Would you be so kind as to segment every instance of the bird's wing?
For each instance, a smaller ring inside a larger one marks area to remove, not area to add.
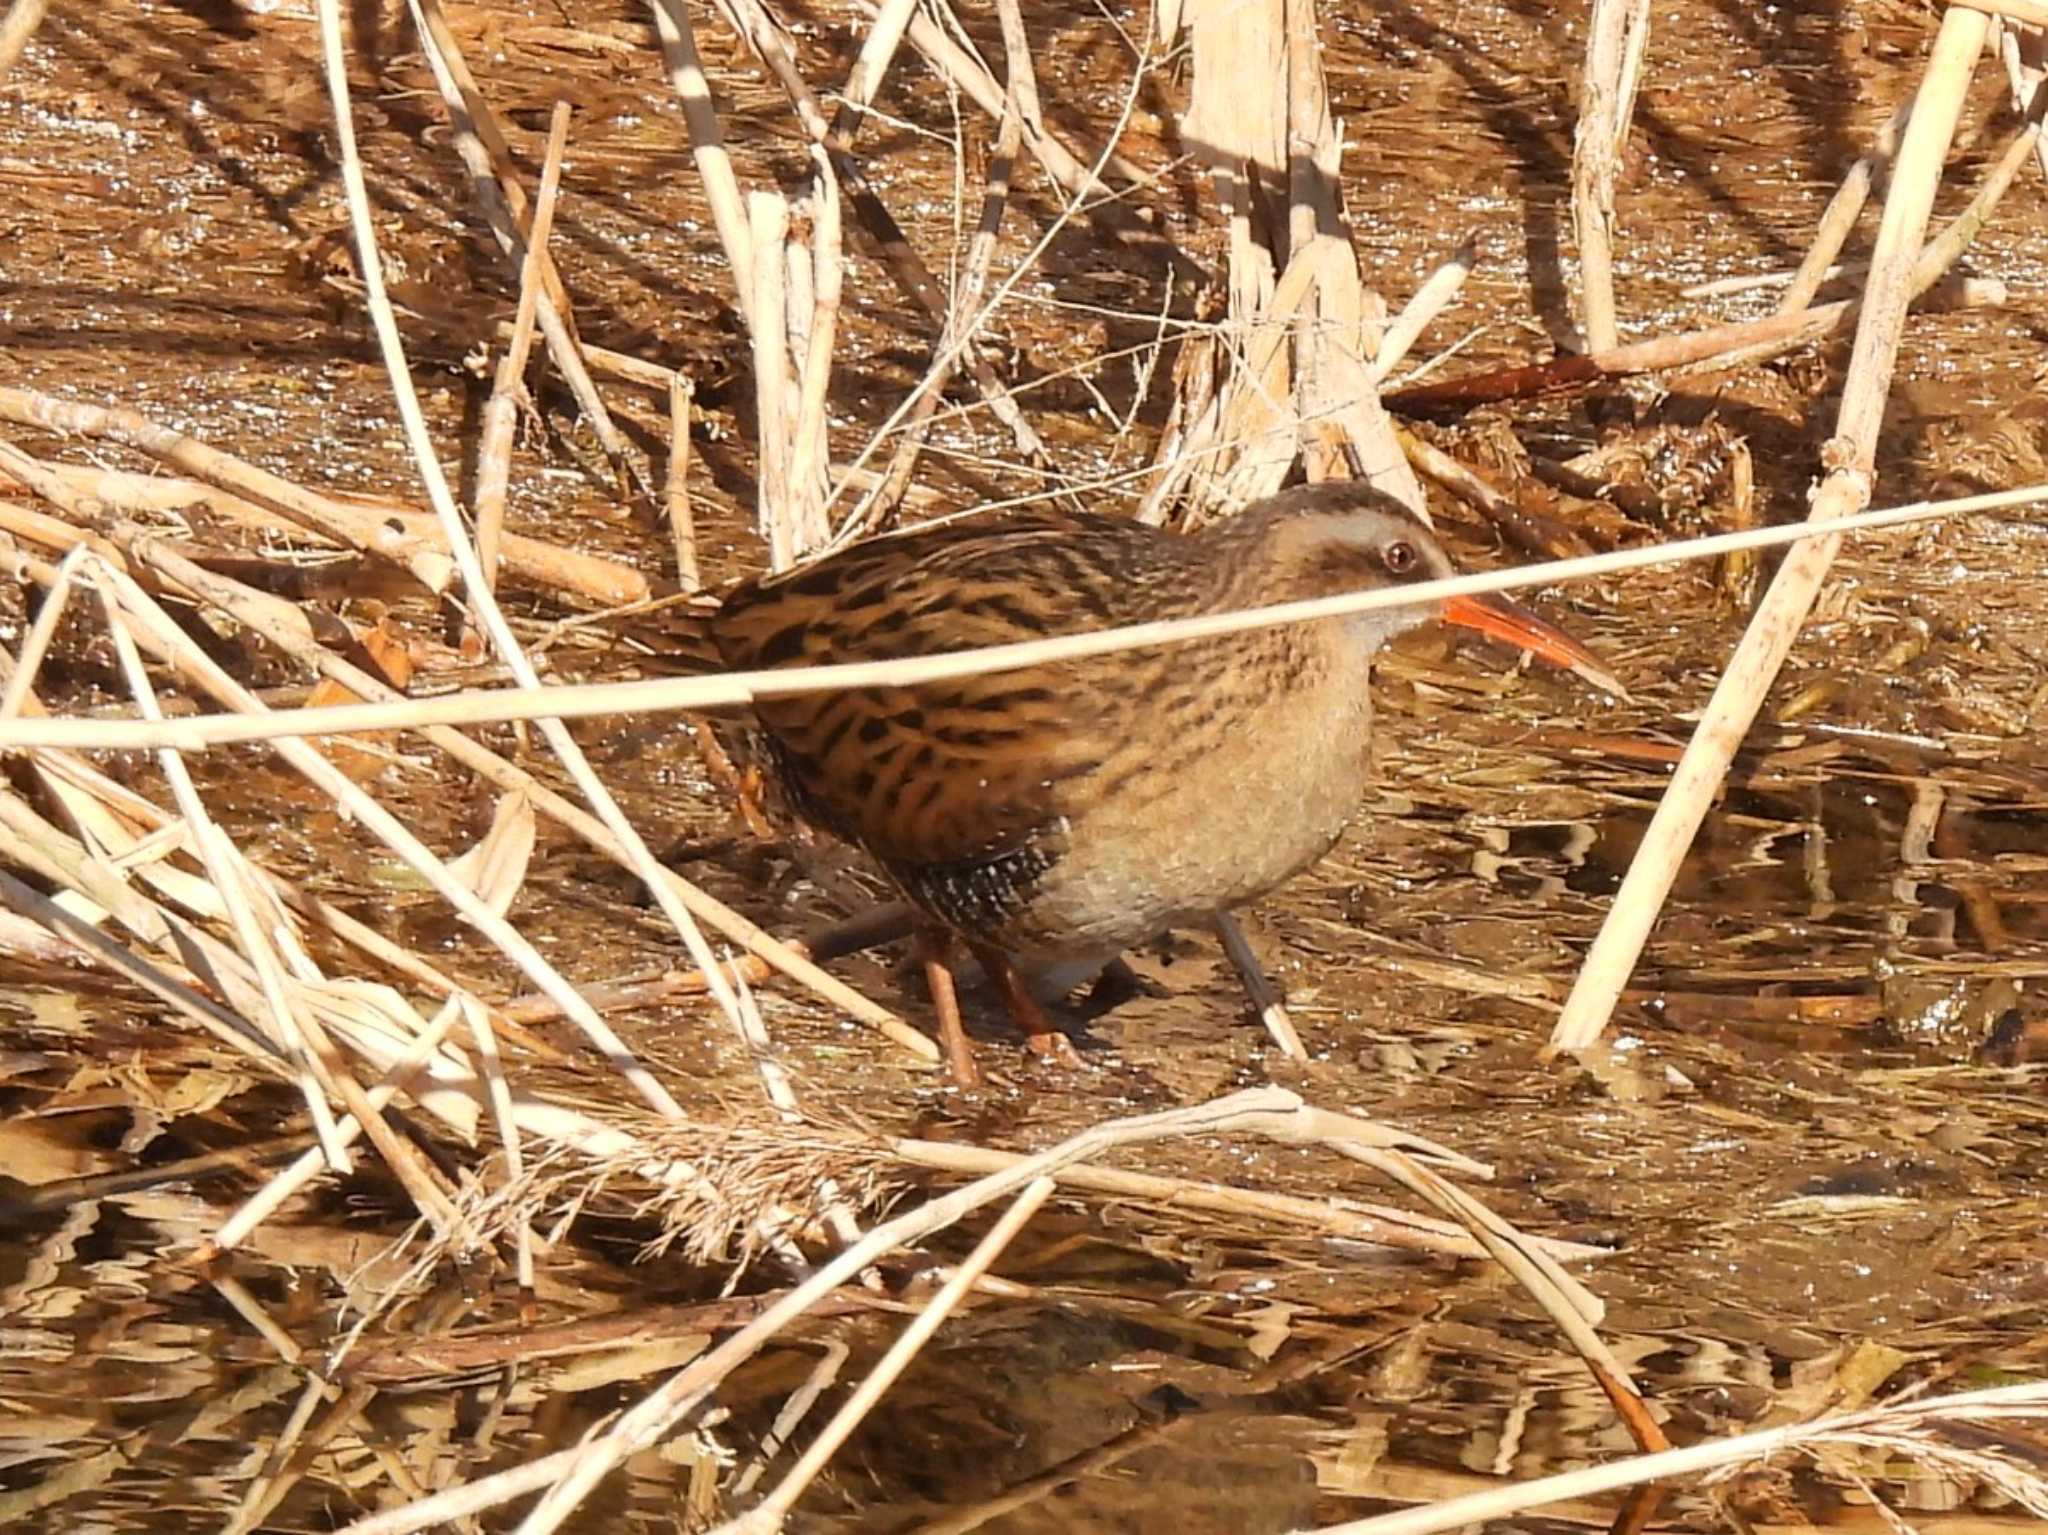
[[[971,863],[1045,845],[1063,834],[1061,799],[1101,762],[1134,702],[1135,685],[1118,668],[1085,664],[995,673],[912,687],[871,687],[760,700],[756,706],[790,788],[806,812],[898,867]],[[738,588],[712,623],[712,632],[729,667],[769,669],[926,656],[1128,622],[1134,592],[1160,565],[1155,540],[1178,546],[1176,537],[1118,519],[1035,512],[994,522],[950,524],[869,542],[813,565]]]

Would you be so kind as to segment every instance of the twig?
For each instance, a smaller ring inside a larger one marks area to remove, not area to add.
[[[1581,387],[1597,379],[1712,364],[1724,368],[1754,363],[1837,331],[1860,317],[1865,299],[1857,298],[1773,315],[1767,318],[1636,342],[1610,351],[1562,357],[1546,363],[1513,367],[1393,392],[1384,398],[1389,409],[1409,414],[1428,415]],[[1916,298],[1933,290],[2009,184],[2014,146],[2035,147],[2041,142],[2036,122],[2023,125],[1968,207],[1921,250],[1913,271],[1911,295]],[[1972,293],[1966,284],[1959,295],[1962,302],[2002,301],[2002,292]]]
[[[1112,132],[1104,148],[1087,161],[1049,129],[1033,132],[1027,124],[1024,141],[1033,156],[1076,205],[1107,229],[1121,244],[1158,253],[1172,264],[1178,277],[1199,289],[1213,281],[1213,274],[1158,230],[1143,223],[1116,198],[1099,174],[1107,167],[1135,182],[1141,175],[1113,151],[1122,127]],[[1005,95],[981,63],[956,43],[927,15],[917,10],[909,21],[908,36],[938,74],[953,81],[988,117],[999,122],[1003,116]],[[871,18],[879,12],[872,0],[857,0]],[[1146,69],[1140,67],[1133,84],[1142,85]]]
[[[724,140],[683,0],[649,0],[672,88],[681,99],[696,164],[735,285],[734,301],[742,316],[751,320],[754,264],[748,215]]]
[[[1798,544],[1783,562],[1713,695],[1648,828],[1552,1032],[1548,1052],[1586,1047],[1598,1038],[1617,1002],[1702,820],[1745,734],[1798,634],[1841,541],[1836,535]],[[1862,320],[1848,367],[1836,435],[1823,452],[1829,475],[1814,498],[1809,526],[1827,525],[1868,502],[1881,416],[1891,381],[1926,224],[1957,117],[1990,21],[1983,13],[1955,6],[1946,11],[1900,147],[1873,255]]]
[[[1009,73],[1005,108],[988,161],[982,205],[965,266],[931,364],[923,378],[887,470],[845,518],[833,542],[849,542],[885,526],[907,490],[943,390],[962,360],[962,349],[954,344],[977,311],[997,244],[1022,131],[1021,72],[1030,72],[1029,46],[1015,0],[1002,0],[997,9],[1004,32]]]
[[[786,571],[803,551],[801,535],[793,521],[789,474],[790,431],[785,416],[789,385],[788,317],[785,302],[785,243],[789,230],[788,204],[779,192],[748,192],[749,243],[754,259],[749,315],[757,421],[757,528],[769,545],[769,569]]]
[[[1202,1211],[1241,1220],[1247,1218],[1275,1220],[1378,1245],[1472,1259],[1486,1254],[1462,1224],[1344,1198],[1314,1199],[1080,1163],[1061,1168],[1055,1176],[1064,1185],[1117,1198],[1144,1200],[1170,1210]],[[886,1143],[890,1154],[914,1165],[981,1175],[1016,1163],[1020,1154],[954,1143],[896,1139]],[[1554,1239],[1534,1238],[1530,1241],[1560,1261],[1575,1262],[1612,1256],[1609,1250]]]
[[[0,384],[0,419],[59,433],[120,442],[324,534],[349,547],[383,557],[412,572],[431,592],[445,591],[454,573],[448,556],[407,532],[394,531],[382,519],[309,491],[177,431],[168,429],[129,409],[99,407],[61,400],[30,390]]]
[[[41,466],[55,479],[111,508],[139,512],[204,511],[238,522],[267,537],[283,533],[277,514],[229,490],[181,476],[153,475],[97,467],[51,463]],[[503,535],[500,551],[503,573],[531,584],[569,593],[604,607],[622,607],[647,600],[651,592],[645,576],[625,563],[516,534]],[[386,525],[395,524],[424,545],[445,555],[448,545],[433,514],[385,499],[340,493],[325,498],[328,502]],[[68,548],[91,535],[52,526],[48,546]],[[342,542],[308,528],[305,535],[318,547],[333,548]],[[38,531],[9,528],[39,542],[45,541]],[[664,370],[664,389],[675,376]],[[97,526],[98,519],[81,517]]]
[[[822,546],[830,535],[822,503],[829,484],[828,398],[842,287],[840,195],[829,154],[814,145],[810,214],[813,291],[803,355],[798,358],[798,408],[793,427],[788,469],[791,491],[799,498],[802,540],[806,551]]]

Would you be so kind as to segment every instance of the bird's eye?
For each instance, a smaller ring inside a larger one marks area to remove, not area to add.
[[[1412,572],[1418,564],[1418,555],[1414,545],[1404,540],[1396,540],[1384,546],[1382,552],[1382,562],[1389,573],[1396,576],[1404,576]]]

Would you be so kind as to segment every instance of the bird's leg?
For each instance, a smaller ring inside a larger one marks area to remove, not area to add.
[[[684,719],[692,731],[708,776],[714,783],[734,796],[737,808],[750,833],[758,840],[773,841],[777,835],[761,805],[763,776],[758,766],[750,765],[743,770],[736,765],[717,736],[710,720],[698,715],[685,715]]]
[[[1292,1061],[1307,1062],[1308,1055],[1285,1007],[1281,994],[1264,972],[1235,918],[1226,911],[1215,916],[1213,926],[1251,1001],[1280,1052]]]
[[[1031,1051],[1065,1066],[1079,1068],[1083,1063],[1070,1038],[1054,1026],[1015,968],[1002,953],[986,945],[970,943],[969,947],[989,978],[997,987]]]
[[[1096,977],[1090,986],[1087,996],[1088,1005],[1092,1008],[1107,1009],[1145,993],[1145,983],[1124,957],[1120,955],[1111,960]]]
[[[980,1084],[980,1074],[962,1021],[953,974],[948,959],[952,936],[943,929],[920,924],[916,936],[916,953],[924,972],[937,1018],[941,1045],[951,1078],[959,1086],[969,1089]]]

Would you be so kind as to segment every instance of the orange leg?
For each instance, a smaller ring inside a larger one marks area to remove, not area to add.
[[[970,950],[1002,995],[1030,1050],[1064,1066],[1079,1068],[1084,1063],[1066,1033],[1056,1028],[1026,986],[1016,970],[1000,952],[985,945],[970,944]]]
[[[918,957],[923,968],[938,1021],[941,1044],[952,1080],[964,1089],[979,1086],[980,1074],[962,1021],[953,974],[947,958],[952,936],[943,930],[920,927],[916,940]]]

